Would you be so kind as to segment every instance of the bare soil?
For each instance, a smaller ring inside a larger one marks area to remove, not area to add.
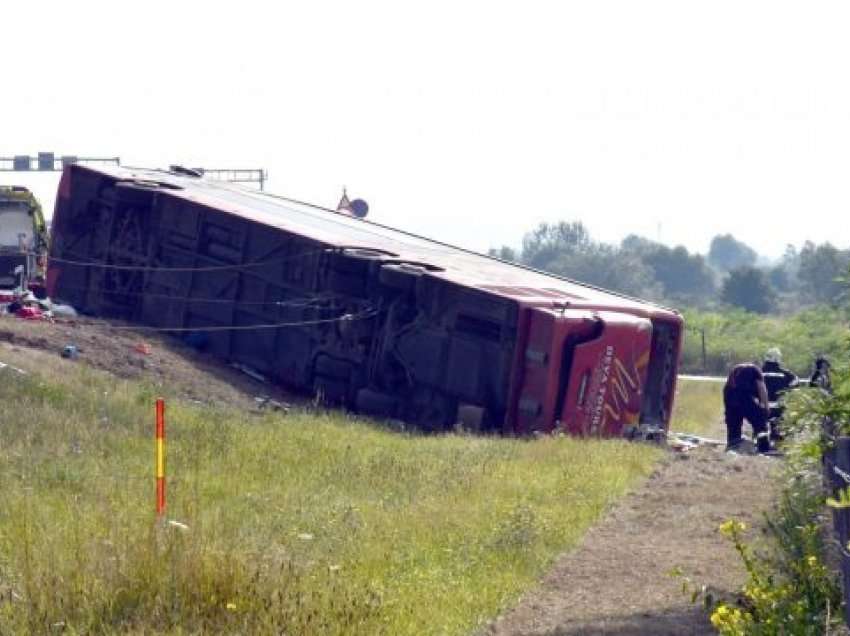
[[[484,633],[494,635],[652,635],[715,634],[701,605],[682,592],[682,581],[669,574],[677,566],[696,583],[709,585],[716,593],[734,593],[744,581],[745,573],[733,546],[717,532],[719,524],[731,517],[746,522],[756,534],[763,523],[763,513],[771,506],[776,492],[770,477],[782,459],[725,453],[722,447],[701,446],[684,454],[671,453],[645,483],[617,504],[598,525],[591,529],[577,548],[561,557],[535,590],[530,591],[518,605],[487,627]],[[725,436],[719,418],[713,437]]]
[[[185,399],[252,410],[258,407],[257,397],[270,398],[281,403],[303,402],[304,398],[288,393],[271,383],[259,381],[211,356],[195,350],[173,337],[159,333],[140,330],[110,328],[115,324],[88,318],[58,320],[54,322],[23,320],[7,314],[0,314],[0,363],[5,361],[1,352],[16,349],[26,352],[22,366],[27,367],[65,363],[84,364],[110,373],[121,378],[143,380]],[[78,356],[73,360],[63,360],[60,355],[67,344],[78,348]],[[143,349],[146,344],[150,353],[141,353],[136,347]],[[20,361],[21,355],[14,355],[15,360]]]

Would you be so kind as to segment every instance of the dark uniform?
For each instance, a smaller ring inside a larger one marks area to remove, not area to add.
[[[782,439],[779,423],[785,408],[779,401],[782,393],[791,388],[795,387],[800,383],[797,375],[785,368],[777,361],[766,360],[762,366],[762,370],[767,391],[769,406],[768,420],[770,427],[770,438],[776,440]]]
[[[759,452],[766,452],[770,450],[769,435],[767,431],[767,413],[760,403],[759,384],[764,382],[764,376],[759,367],[753,364],[740,364],[731,369],[724,388],[724,397],[725,419],[727,430],[727,449],[735,448],[742,440],[741,436],[743,420],[747,419],[752,426],[754,438]]]
[[[830,374],[830,363],[824,356],[817,356],[815,363],[815,369],[811,376],[809,383],[810,386],[819,388],[826,393],[832,393],[832,388]]]

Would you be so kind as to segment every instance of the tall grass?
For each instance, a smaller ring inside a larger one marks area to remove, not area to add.
[[[670,427],[671,431],[701,435],[714,435],[720,430],[724,430],[723,417],[723,382],[718,382],[683,379],[679,379],[677,391]]]
[[[722,313],[687,309],[684,313],[687,329],[685,333],[682,357],[682,372],[704,372],[724,375],[735,363],[762,360],[767,348],[777,346],[782,349],[786,363],[799,375],[807,375],[811,370],[814,355],[839,350],[847,337],[848,320],[845,311],[824,306],[806,310],[792,316],[765,316],[749,313],[742,310],[729,310]],[[705,332],[706,354],[705,367],[703,367],[701,331]]]
[[[661,451],[650,446],[616,441],[582,441],[566,438],[523,440],[454,436],[425,437],[387,431],[371,423],[334,413],[248,414],[169,401],[167,419],[168,518],[189,527],[154,523],[152,390],[67,364],[60,371],[20,376],[7,369],[0,372],[0,485],[0,633],[214,632],[380,634],[465,633],[497,613],[531,585],[556,555],[574,544],[607,506],[651,470]]]

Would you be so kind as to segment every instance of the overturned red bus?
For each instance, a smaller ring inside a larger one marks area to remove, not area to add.
[[[61,178],[53,221],[48,283],[52,294],[89,314],[126,319],[179,334],[225,360],[246,365],[283,384],[365,413],[403,420],[426,430],[442,430],[460,423],[470,429],[517,434],[560,431],[587,436],[638,436],[665,431],[671,414],[683,321],[674,311],[311,205],[177,172],[70,165]]]

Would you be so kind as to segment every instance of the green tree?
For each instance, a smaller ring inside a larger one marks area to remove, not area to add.
[[[714,273],[707,265],[704,258],[698,254],[690,254],[683,245],[672,248],[636,235],[630,235],[621,242],[621,252],[635,254],[647,265],[651,268],[654,278],[662,287],[664,297],[677,300],[682,300],[695,305],[704,305],[715,297],[717,290]]]
[[[748,266],[744,266],[732,270],[724,281],[721,294],[721,300],[727,304],[739,307],[757,313],[764,314],[769,312],[773,308],[776,298],[775,292],[771,286],[765,273],[760,269]]]
[[[744,243],[737,240],[730,234],[716,236],[712,239],[708,255],[708,262],[717,268],[722,271],[729,271],[739,267],[755,265],[758,257],[757,253],[750,247]]]
[[[524,264],[585,283],[632,295],[655,299],[661,296],[660,286],[656,283],[651,269],[637,256],[619,249],[615,246],[595,241],[581,222],[561,222],[556,224],[542,223],[524,236],[520,261]]]
[[[585,283],[631,295],[652,299],[661,298],[661,288],[655,281],[651,270],[636,255],[618,250],[615,246],[601,243],[593,243],[586,246],[580,251],[564,252],[548,263],[546,269],[554,273]]]
[[[488,255],[505,261],[514,262],[518,262],[518,256],[515,249],[504,245],[499,248],[490,248],[488,251]]]
[[[565,253],[585,252],[592,248],[593,244],[588,231],[581,222],[562,222],[556,224],[542,223],[536,228],[524,236],[522,248],[522,262],[533,267],[544,269],[556,258]]]
[[[808,240],[799,252],[799,267],[797,275],[801,284],[801,293],[804,301],[815,302],[837,303],[844,297],[845,287],[839,279],[847,272],[850,256],[846,250],[839,250],[829,243],[816,245]]]

